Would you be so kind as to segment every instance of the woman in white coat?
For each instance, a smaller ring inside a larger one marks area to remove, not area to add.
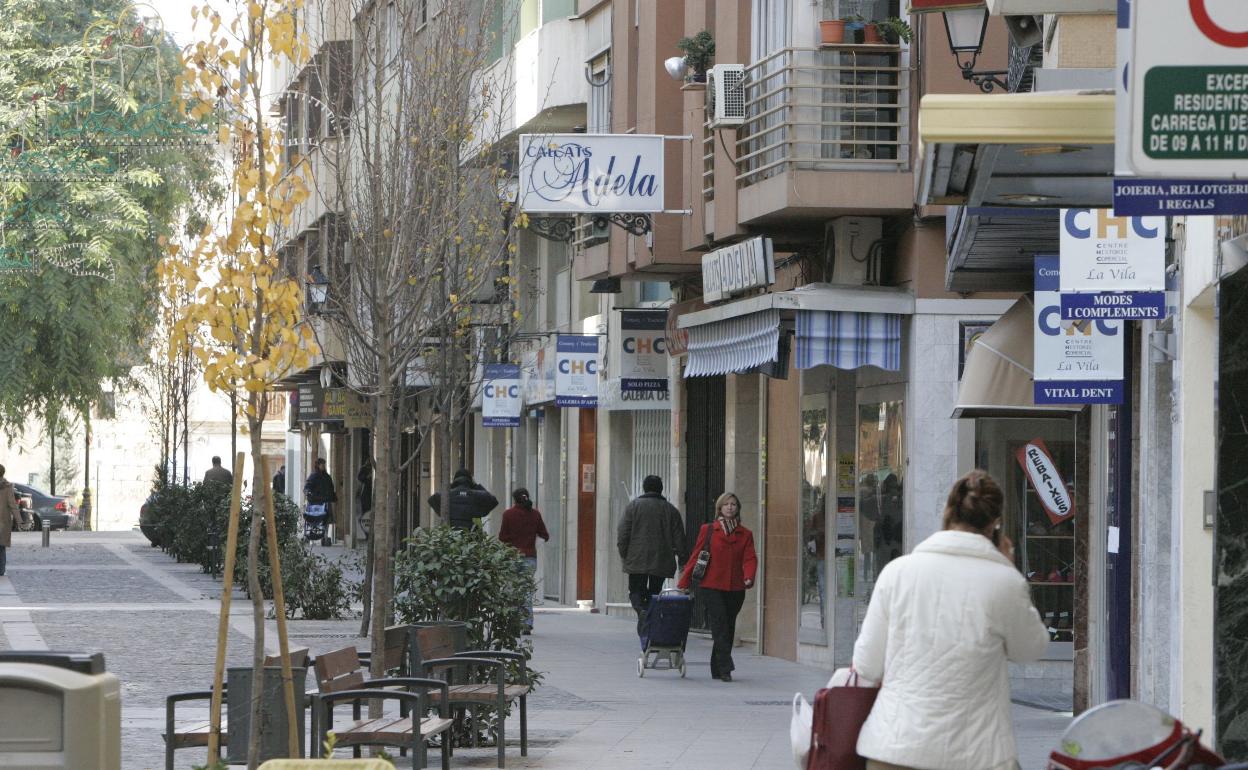
[[[862,678],[882,683],[880,693],[858,739],[858,754],[868,759],[867,770],[1014,770],[1018,767],[1006,661],[1027,662],[1042,656],[1050,637],[1033,604],[1025,578],[1013,564],[1013,545],[1000,529],[1003,504],[1002,490],[986,472],[976,469],[956,482],[949,495],[943,516],[944,530],[929,537],[908,555],[893,560],[880,573],[854,650],[853,665]]]

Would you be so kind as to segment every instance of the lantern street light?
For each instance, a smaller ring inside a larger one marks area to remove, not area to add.
[[[329,279],[321,269],[318,263],[310,267],[308,276],[306,277],[307,291],[308,313],[316,314],[325,312],[328,300],[329,284]]]
[[[978,55],[982,52],[989,16],[987,7],[979,7],[957,10],[942,11],[950,49],[953,54],[964,79],[973,83],[986,93],[991,92],[995,86],[1008,91],[1008,84],[998,76],[1009,74],[1003,70],[975,72]]]

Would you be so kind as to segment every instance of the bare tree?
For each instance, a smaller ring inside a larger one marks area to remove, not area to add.
[[[339,212],[343,248],[339,264],[318,265],[331,285],[325,314],[345,345],[350,387],[372,400],[375,473],[370,547],[373,674],[381,675],[383,630],[391,618],[393,581],[391,568],[399,500],[399,476],[416,457],[399,455],[403,427],[416,422],[426,432],[430,423],[412,420],[421,399],[446,404],[442,391],[465,392],[460,375],[473,373],[480,350],[471,343],[473,327],[510,316],[494,304],[508,267],[511,220],[499,197],[498,183],[510,175],[496,142],[503,134],[504,115],[492,108],[507,82],[505,66],[491,66],[499,30],[509,28],[510,4],[489,2],[413,2],[375,3],[351,0],[353,46],[349,60],[332,54],[317,58],[319,93],[335,125],[323,124],[314,167],[324,169],[313,185],[328,210]],[[446,417],[464,414],[459,401],[440,421],[439,455],[449,467],[448,438],[455,427]],[[323,29],[331,29],[337,4],[323,0],[319,7]]]

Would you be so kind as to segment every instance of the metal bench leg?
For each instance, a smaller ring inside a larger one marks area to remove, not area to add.
[[[498,768],[505,768],[505,718],[506,716],[505,703],[500,703],[497,713],[498,713],[497,747],[498,753]]]
[[[423,770],[426,766],[426,748],[427,744],[423,736],[421,735],[419,723],[414,726],[413,737],[411,767],[415,770]],[[420,718],[418,714],[413,720]]]
[[[520,695],[520,726],[521,756],[527,758],[527,695]]]
[[[450,770],[451,744],[451,730],[449,728],[441,733],[441,770]]]

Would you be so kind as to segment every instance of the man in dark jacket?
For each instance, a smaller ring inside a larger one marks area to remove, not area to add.
[[[449,492],[450,501],[448,514],[449,524],[456,529],[471,529],[474,525],[474,519],[486,516],[498,505],[498,500],[482,486],[474,482],[469,470],[460,468],[455,474]],[[441,514],[441,493],[436,493],[429,498],[429,504],[435,512]]]
[[[650,475],[643,480],[643,494],[627,505],[618,529],[617,544],[624,570],[629,576],[630,601],[638,616],[637,628],[640,636],[645,611],[652,596],[660,592],[664,579],[673,577],[678,564],[683,563],[686,557],[685,528],[679,512],[662,496],[663,482],[658,476]]]
[[[337,498],[335,487],[332,477],[328,474],[326,460],[319,457],[315,462],[315,470],[310,474],[305,483],[304,490],[306,501],[311,504],[331,503],[336,502]]]
[[[286,494],[286,484],[285,465],[282,463],[272,480],[272,491],[279,494]]]
[[[220,456],[213,456],[211,459],[212,466],[204,475],[203,483],[216,482],[228,485],[232,483],[233,477],[232,472],[222,466],[222,462]]]

